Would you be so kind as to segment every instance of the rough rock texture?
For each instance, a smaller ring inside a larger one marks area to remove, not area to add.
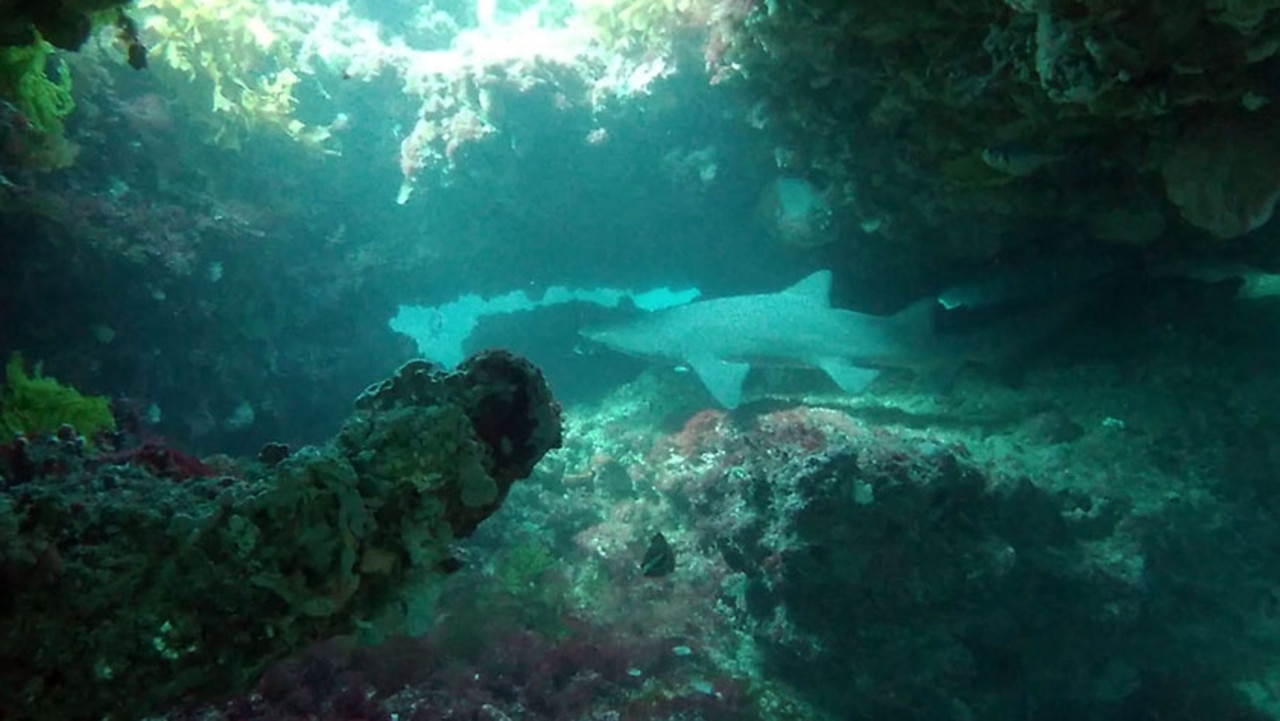
[[[1258,569],[1270,566],[1276,534],[1269,519],[1251,508],[1223,507],[1229,522],[1173,501],[1167,508],[1138,510],[1113,497],[1047,490],[1025,479],[990,477],[968,458],[964,448],[923,434],[876,428],[834,411],[800,407],[747,418],[712,416],[674,437],[680,456],[698,460],[670,472],[662,484],[690,502],[688,517],[699,546],[714,547],[735,572],[723,583],[722,604],[761,645],[769,669],[841,718],[950,719],[983,718],[1127,718],[1189,708],[1233,709],[1236,718],[1253,718],[1230,685],[1257,672],[1276,640],[1255,601]]]
[[[14,45],[24,45],[34,41],[37,32],[45,39],[58,47],[77,50],[89,37],[93,28],[92,14],[130,4],[131,0],[6,0],[0,3],[0,47]]]
[[[1000,254],[1032,255],[1101,243],[1147,244],[1161,235],[1163,216],[1171,235],[1211,242],[1207,235],[1235,236],[1261,228],[1269,216],[1275,183],[1234,149],[1228,159],[1195,150],[1208,140],[1198,128],[1213,124],[1264,128],[1234,144],[1274,146],[1278,21],[1275,3],[1202,0],[1151,1],[991,0],[959,3],[928,0],[848,2],[822,0],[801,4],[747,3],[743,21],[714,28],[707,61],[740,76],[761,99],[757,116],[779,134],[779,166],[828,191],[842,232],[853,242],[854,264],[875,264],[870,276],[895,263],[945,263],[948,257],[975,260]],[[1107,223],[1099,230],[1093,219],[1141,206],[1145,223],[1158,230],[1117,239]],[[1177,177],[1203,176],[1214,208],[1190,197],[1196,191],[1173,182],[1165,194],[1160,169],[1173,154]]]
[[[13,720],[133,718],[167,700],[241,690],[270,662],[310,642],[358,630],[375,635],[421,624],[423,594],[450,568],[448,545],[498,508],[512,482],[527,475],[541,455],[560,443],[560,413],[538,369],[504,352],[474,356],[452,374],[416,360],[360,397],[354,414],[331,443],[302,450],[272,468],[179,481],[161,477],[136,464],[113,465],[67,453],[49,456],[31,480],[20,484],[6,471],[0,508],[0,716]]]
[[[1280,192],[1280,138],[1274,131],[1272,119],[1263,118],[1246,121],[1223,121],[1215,119],[1190,129],[1180,138],[1162,168],[1167,197],[1176,205],[1186,220],[1220,238],[1229,239],[1239,237],[1262,227],[1270,220]]]

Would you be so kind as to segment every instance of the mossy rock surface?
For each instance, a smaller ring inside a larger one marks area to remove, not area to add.
[[[0,716],[6,720],[138,718],[170,701],[245,691],[268,664],[312,642],[352,633],[373,639],[425,626],[420,600],[451,568],[448,546],[499,507],[509,487],[560,439],[559,412],[538,369],[512,355],[492,353],[473,359],[451,374],[419,361],[367,392],[334,442],[301,450],[274,467],[224,468],[222,473],[176,481],[129,462],[110,463],[56,439],[29,442],[20,450],[28,467],[42,469],[25,482],[0,465],[0,657]],[[471,496],[476,474],[485,476],[495,491],[478,504]]]

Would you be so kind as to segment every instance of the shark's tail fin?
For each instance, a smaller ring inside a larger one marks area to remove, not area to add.
[[[936,298],[929,296],[912,303],[895,314],[888,317],[887,321],[892,327],[895,336],[905,342],[915,344],[922,347],[933,342],[936,336],[936,314],[939,306]]]
[[[936,298],[929,296],[914,302],[887,319],[892,326],[895,338],[905,347],[911,349],[912,353],[919,360],[912,367],[932,393],[943,393],[948,392],[965,361],[965,354],[950,346],[951,339],[940,337],[938,330],[938,314],[941,307]]]

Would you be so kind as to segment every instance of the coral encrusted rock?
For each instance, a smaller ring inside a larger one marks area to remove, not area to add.
[[[512,483],[528,474],[544,453],[560,443],[560,413],[539,370],[507,353],[491,352],[473,357],[453,373],[417,360],[361,395],[355,412],[331,443],[303,449],[270,468],[259,465],[177,481],[130,462],[103,461],[72,447],[21,479],[6,470],[0,490],[0,687],[0,717],[11,719],[135,719],[166,702],[246,690],[266,665],[309,643],[341,634],[382,635],[421,627],[431,613],[422,600],[453,566],[448,546],[498,508]]]

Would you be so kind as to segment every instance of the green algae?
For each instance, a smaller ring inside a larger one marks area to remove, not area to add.
[[[6,365],[6,386],[0,402],[0,428],[7,436],[51,434],[64,425],[70,425],[90,443],[96,434],[115,427],[109,399],[103,396],[87,396],[55,379],[43,376],[38,366],[29,375],[22,354],[14,352]]]

